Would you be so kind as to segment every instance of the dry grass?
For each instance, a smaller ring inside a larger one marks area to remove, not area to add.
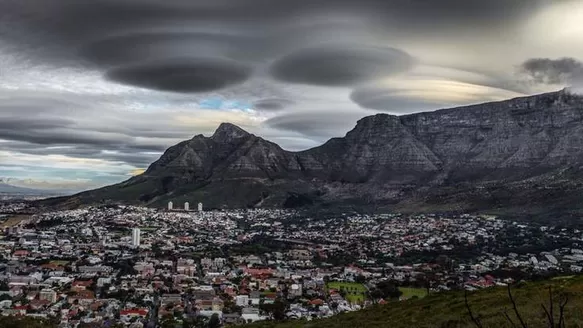
[[[5,228],[15,226],[24,221],[26,221],[30,219],[30,216],[24,215],[17,215],[19,216],[14,216],[9,218],[5,221],[0,224],[0,228]]]
[[[248,327],[265,328],[341,328],[356,327],[379,328],[384,327],[401,328],[458,328],[475,327],[466,308],[463,291],[431,294],[422,299],[391,303],[368,308],[362,311],[343,314],[326,319],[311,321],[292,321],[278,324],[270,322],[257,323]],[[565,310],[566,327],[583,327],[583,276],[577,276],[570,279],[523,283],[512,288],[512,293],[516,301],[519,312],[526,322],[529,328],[540,327],[548,327],[548,320],[542,307],[543,303],[548,306],[549,297],[548,290],[549,285],[553,288],[556,302],[555,313],[558,313],[558,302],[561,297],[568,296],[569,300]],[[480,321],[484,328],[495,328],[514,327],[504,315],[505,311],[514,322],[518,323],[505,287],[496,287],[468,294],[468,300],[474,314]]]

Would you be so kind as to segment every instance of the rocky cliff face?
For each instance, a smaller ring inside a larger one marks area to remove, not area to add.
[[[427,206],[448,209],[531,206],[530,201],[553,190],[555,199],[566,190],[576,190],[570,197],[579,197],[580,172],[583,161],[583,98],[563,91],[511,100],[402,116],[380,114],[361,119],[345,137],[332,139],[321,146],[301,152],[287,152],[277,145],[224,122],[210,138],[200,135],[169,148],[160,159],[151,165],[145,173],[120,184],[74,196],[75,203],[117,201],[161,204],[169,200],[202,201],[213,206],[278,206],[300,204],[324,201],[364,200],[370,203],[389,203],[402,208]]]

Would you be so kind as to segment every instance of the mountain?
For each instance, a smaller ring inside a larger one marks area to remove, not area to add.
[[[44,195],[49,196],[60,195],[65,194],[62,192],[47,190],[28,188],[16,186],[0,181],[0,194],[18,195],[35,196],[42,196]]]
[[[488,209],[524,213],[572,209],[583,203],[583,97],[563,91],[496,102],[401,116],[379,114],[359,120],[354,129],[341,138],[333,138],[321,146],[298,152],[285,151],[276,144],[249,133],[232,124],[222,123],[211,137],[199,135],[171,147],[142,174],[119,184],[65,198],[54,199],[45,204],[73,206],[92,203],[126,202],[160,206],[171,200],[176,204],[200,201],[211,207],[283,206],[290,207],[312,204],[345,204],[386,205],[399,210],[424,210],[439,211]]]

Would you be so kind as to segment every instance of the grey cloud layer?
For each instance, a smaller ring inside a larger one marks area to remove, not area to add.
[[[167,60],[131,65],[112,69],[106,72],[107,78],[113,81],[154,90],[188,93],[201,92],[206,92],[224,88],[232,85],[241,83],[248,79],[251,73],[251,69],[239,63],[213,59],[188,59],[186,60]]]
[[[292,100],[281,98],[268,98],[266,99],[261,99],[253,103],[252,107],[258,110],[265,111],[277,111],[282,110],[296,103]]]
[[[540,58],[533,58],[524,62],[521,66],[522,71],[535,80],[536,82],[550,84],[561,84],[565,83],[570,84],[574,83],[580,85],[583,81],[583,62],[573,58],[562,58],[558,59]]]
[[[341,109],[333,111],[318,109],[310,111],[306,110],[292,112],[277,116],[264,122],[264,125],[273,129],[282,130],[296,133],[322,141],[324,141],[329,138],[339,136],[339,131],[346,132],[353,127],[355,122],[364,116],[365,112],[352,109]]]
[[[144,88],[187,93],[217,90],[245,81],[255,73],[260,75],[263,69],[257,65],[275,60],[270,70],[275,78],[288,82],[322,85],[352,85],[369,79],[407,69],[411,65],[408,55],[399,50],[366,45],[369,40],[412,33],[430,26],[429,32],[453,31],[465,23],[472,23],[465,28],[478,28],[506,24],[536,9],[541,2],[537,0],[499,0],[483,1],[453,0],[431,1],[387,0],[301,0],[291,1],[245,0],[222,0],[218,1],[196,0],[139,1],[135,0],[30,0],[24,1],[6,0],[0,3],[0,20],[5,26],[0,37],[21,48],[30,48],[30,53],[61,65],[68,59],[72,66],[84,65],[101,71],[111,80]],[[319,38],[320,32],[329,28],[328,21],[335,26],[333,33],[325,33]],[[320,48],[314,46],[324,41],[336,46]],[[305,24],[306,21],[322,21],[322,24]],[[367,23],[355,26],[354,21]]]
[[[282,81],[294,83],[330,86],[349,86],[406,71],[412,67],[414,62],[413,58],[405,52],[393,48],[371,47],[356,44],[351,46],[324,45],[318,48],[303,49],[297,52],[279,59],[271,68],[271,72],[274,77]]]
[[[124,162],[139,167],[143,167],[155,159],[157,153],[161,153],[170,145],[191,136],[192,131],[187,127],[180,127],[172,124],[168,117],[160,117],[160,113],[138,113],[126,110],[118,110],[112,109],[95,99],[96,104],[90,105],[83,101],[81,96],[77,97],[61,94],[50,94],[28,97],[23,93],[14,92],[8,97],[0,95],[0,139],[10,141],[2,143],[3,150],[9,150],[38,155],[58,154],[86,158],[97,158]]]

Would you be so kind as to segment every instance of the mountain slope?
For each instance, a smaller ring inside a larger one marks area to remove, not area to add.
[[[244,326],[251,328],[349,328],[353,327],[382,328],[380,327],[407,328],[413,327],[420,328],[469,328],[477,326],[471,321],[465,302],[463,291],[436,293],[422,299],[388,303],[384,305],[379,305],[359,311],[337,315],[330,318],[311,321],[291,321],[282,323],[268,322],[261,322]],[[548,286],[552,286],[555,297],[554,314],[556,325],[559,321],[559,304],[564,296],[568,296],[568,300],[565,310],[565,327],[581,327],[581,313],[580,309],[583,304],[583,282],[580,276],[573,279],[524,283],[511,289],[513,296],[516,301],[518,310],[528,327],[536,328],[550,327],[541,304],[549,308]],[[503,287],[495,287],[468,294],[468,303],[475,317],[479,317],[484,328],[514,327],[504,316],[505,311],[518,327],[521,326],[512,309],[512,304],[508,298],[507,289]]]
[[[26,188],[15,186],[8,184],[0,182],[0,192],[3,193],[11,193],[26,194],[37,193],[42,192],[39,190],[32,189],[30,188]]]
[[[212,137],[200,135],[171,147],[141,175],[119,184],[67,198],[52,200],[52,204],[76,205],[99,202],[124,202],[160,205],[168,201],[202,201],[211,207],[290,206],[327,202],[387,204],[399,209],[460,210],[503,208],[518,212],[537,211],[538,207],[564,210],[583,201],[583,98],[563,91],[497,102],[402,116],[380,114],[363,118],[345,137],[332,139],[320,146],[302,152],[289,152],[272,143],[227,123],[222,123]]]
[[[69,193],[65,190],[62,191],[58,190],[49,190],[29,188],[16,186],[11,184],[0,181],[0,193],[8,194],[12,195],[35,196],[40,196],[63,195]]]

